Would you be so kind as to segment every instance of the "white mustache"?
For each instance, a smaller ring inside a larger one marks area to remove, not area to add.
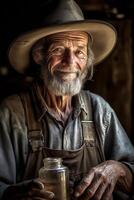
[[[64,65],[60,64],[61,65],[57,65],[57,67],[53,70],[56,71],[70,73],[76,73],[81,71],[75,66],[73,65],[66,65],[62,64]]]
[[[78,73],[80,71],[78,70],[55,70],[55,72],[68,73]]]
[[[72,75],[70,74],[76,74],[76,75],[78,78],[81,74],[80,70],[75,70],[77,69],[73,70],[64,69],[60,70],[62,69],[58,70],[57,69],[52,73],[55,74],[57,77],[58,75],[59,73],[59,75],[63,73],[65,76],[65,74],[70,75],[68,74]]]

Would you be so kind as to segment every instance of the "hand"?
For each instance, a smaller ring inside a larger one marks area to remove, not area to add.
[[[79,199],[86,200],[94,199],[97,200],[102,200],[100,199],[107,200],[111,200],[112,198],[112,193],[118,180],[125,176],[125,174],[126,174],[123,166],[124,165],[119,162],[110,160],[108,161],[106,161],[95,167],[91,169],[91,170],[86,177],[84,177],[80,184],[75,188],[75,197],[79,197]]]
[[[22,182],[18,184],[12,185],[7,188],[4,193],[2,200],[48,200],[53,199],[54,195],[55,194],[49,191],[45,191],[43,183],[38,179],[34,179],[36,180],[30,180]]]

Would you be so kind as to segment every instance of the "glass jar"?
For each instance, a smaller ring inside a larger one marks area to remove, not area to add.
[[[67,167],[62,164],[62,159],[60,158],[52,158],[48,157],[43,160],[44,164],[44,165],[39,171],[39,178],[43,180],[45,190],[53,192],[55,195],[55,200],[69,200],[69,171]]]

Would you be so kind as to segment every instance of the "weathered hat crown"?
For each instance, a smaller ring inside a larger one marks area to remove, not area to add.
[[[57,6],[54,11],[47,16],[43,22],[43,24],[48,25],[54,25],[66,23],[76,21],[74,22],[84,20],[84,17],[82,12],[80,8],[75,1],[71,0],[60,0],[57,5]]]
[[[44,19],[40,23],[42,24],[37,24],[37,28],[36,25],[32,31],[26,32],[22,35],[17,38],[11,45],[8,52],[8,55],[10,63],[15,69],[22,73],[24,73],[30,65],[30,55],[31,49],[36,42],[42,38],[57,33],[71,31],[83,31],[91,34],[93,38],[93,42],[92,49],[94,53],[94,57],[95,57],[93,64],[97,64],[101,62],[105,58],[109,55],[115,45],[117,36],[114,27],[106,22],[101,21],[97,20],[84,20],[84,18],[81,10],[77,4],[74,0],[55,0],[53,1],[57,3],[53,6],[52,11],[49,15],[45,17],[45,22]],[[41,14],[45,14],[46,16],[46,12],[45,12]],[[52,2],[52,0],[49,1]]]

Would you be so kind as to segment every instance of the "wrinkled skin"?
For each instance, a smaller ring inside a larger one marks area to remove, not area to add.
[[[66,32],[54,34],[47,37],[47,41],[44,43],[41,39],[33,48],[32,54],[34,62],[41,65],[41,76],[44,81],[45,92],[44,97],[45,95],[45,101],[48,106],[56,112],[61,121],[66,121],[72,109],[71,100],[72,102],[72,96],[80,92],[81,86],[82,88],[83,81],[86,76],[88,72],[87,66],[88,56],[88,34],[83,32]],[[45,48],[47,45],[47,49]]]
[[[86,177],[84,177],[80,184],[77,186],[76,187],[74,192],[74,196],[81,200],[87,200],[91,199],[98,200],[112,200],[112,192],[113,192],[116,185],[118,186],[119,185],[121,189],[125,192],[129,192],[128,193],[132,191],[132,177],[131,173],[127,167],[123,164],[119,162],[111,160],[107,161],[106,161],[95,167],[91,169]]]
[[[51,40],[51,44],[49,50],[49,54],[47,58],[48,63],[48,67],[51,75],[56,77],[61,83],[69,83],[71,85],[78,75],[83,73],[86,67],[87,61],[87,51],[88,37],[84,34],[75,32],[66,34],[64,33],[60,34],[56,34]],[[115,161],[106,161],[91,169],[86,177],[84,177],[80,184],[74,188],[73,187],[74,192],[73,192],[76,199],[85,200],[93,199],[96,200],[112,200],[112,193],[115,187],[115,185],[119,185],[121,189],[128,193],[132,191],[132,175],[129,169],[123,164],[119,162]],[[40,180],[32,180],[30,181],[26,181],[15,185],[9,186],[6,190],[4,194],[3,200],[45,200],[54,199],[54,194],[49,191],[45,191],[45,188],[43,184]],[[54,109],[60,116],[61,120],[66,121],[71,110],[71,100],[70,95],[68,95],[66,90],[66,96],[61,94],[60,97],[55,91],[55,90],[50,87],[45,97],[46,102],[48,106]],[[41,64],[41,55],[36,49],[33,54],[34,61],[38,64]],[[73,87],[76,87],[75,83]],[[44,65],[41,67],[45,67]]]
[[[52,192],[46,191],[45,190],[43,183],[39,180],[36,179],[36,180],[25,181],[18,184],[12,185],[7,188],[4,193],[3,200],[48,200],[53,199],[54,195]]]
[[[115,185],[119,185],[122,190],[127,193],[132,192],[132,175],[128,168],[123,164],[119,162],[111,160],[102,163],[95,167],[90,170],[86,177],[84,177],[80,184],[75,187],[74,191],[70,191],[75,195],[73,199],[86,200],[94,199],[95,200],[112,200],[112,193],[115,187]],[[4,195],[3,200],[15,200],[45,200],[54,199],[54,193],[53,193],[49,191],[45,191],[45,189],[44,185],[42,181],[38,179],[34,180],[26,181],[8,187],[5,192]]]

